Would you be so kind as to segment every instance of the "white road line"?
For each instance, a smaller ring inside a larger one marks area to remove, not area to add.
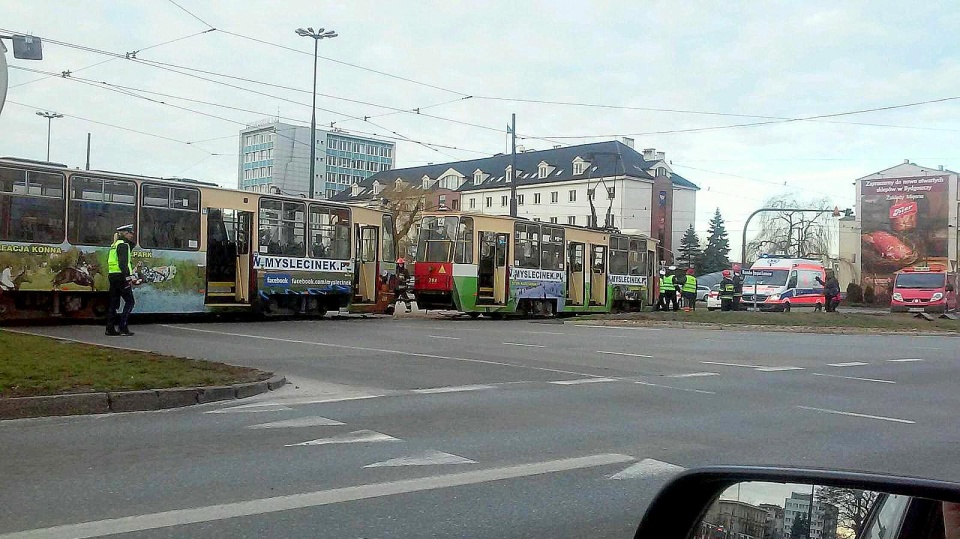
[[[298,428],[320,426],[330,426],[345,425],[342,422],[319,416],[309,416],[303,417],[247,426],[246,429],[262,429],[285,428]]]
[[[238,333],[216,331],[172,325],[163,325],[163,327],[180,330],[228,336],[249,338],[279,342],[287,342],[312,346],[392,354],[424,358],[445,360],[501,366],[588,377],[603,377],[598,375],[573,371],[486,360],[448,356],[377,348],[327,343]]]
[[[575,385],[595,383],[616,382],[621,380],[614,378],[588,378],[584,379],[564,380],[557,381],[553,381],[549,382],[550,384],[561,385]]]
[[[908,424],[915,424],[915,421],[888,417],[871,415],[849,412],[832,410],[805,406],[797,406],[798,408],[817,412],[848,416],[887,421]],[[4,539],[1,536],[0,539]]]
[[[541,345],[522,343],[506,342],[502,342],[503,345],[517,346],[524,347],[544,348],[546,347],[545,345]]]
[[[817,376],[827,377],[845,379],[862,381],[893,384],[897,382],[889,380],[855,377],[834,375],[818,373],[810,373]]]
[[[692,372],[694,373],[677,374],[667,376],[670,378],[692,378],[701,377],[718,376],[721,374],[714,372]]]
[[[634,461],[633,457],[620,454],[601,454],[591,456],[450,474],[349,487],[215,505],[72,524],[1,534],[0,539],[24,539],[42,537],[49,539],[83,539],[249,516],[417,492],[584,469]]]
[[[606,329],[627,330],[650,331],[661,331],[661,328],[635,327],[614,326],[606,325],[599,325],[577,324],[570,324],[574,327],[599,328]]]
[[[523,334],[542,335],[567,335],[567,333],[560,332],[538,331],[520,331],[519,333]]]
[[[370,430],[360,430],[345,434],[298,443],[285,445],[285,447],[324,445],[359,443],[390,442],[399,442],[400,440],[394,437],[378,432]]]
[[[757,367],[755,370],[759,372],[774,372],[789,371],[806,370],[802,367],[788,366],[770,366],[768,367]]]
[[[237,406],[215,410],[205,411],[204,414],[216,414],[239,413],[260,413],[286,411],[292,410],[292,408],[285,406],[273,404],[267,404],[263,405],[251,405]]]
[[[121,350],[128,350],[147,353],[156,353],[156,351],[125,346],[120,346],[90,341],[40,333],[16,329],[3,328],[2,331],[27,335],[50,338],[57,340],[114,349]],[[124,342],[128,342],[131,340],[127,340]]]
[[[654,459],[643,459],[643,460],[630,466],[615,474],[609,476],[607,479],[612,480],[616,480],[633,479],[641,477],[651,477],[675,474],[685,470],[684,467],[661,461]]]
[[[490,389],[494,389],[496,386],[479,384],[475,385],[454,386],[418,389],[412,390],[413,393],[422,394],[437,394],[459,392],[474,391]]]
[[[861,362],[853,361],[855,362],[836,363],[828,364],[828,366],[835,367],[844,367],[865,366],[870,364],[865,362]]]
[[[716,365],[738,367],[753,368],[757,368],[764,367],[761,365],[746,364],[734,363],[723,362],[707,361],[701,361],[700,364]]]
[[[654,356],[648,355],[631,353],[608,351],[601,351],[599,350],[594,353],[612,355],[616,355],[634,357],[651,358]]]
[[[413,455],[395,458],[363,466],[363,468],[391,467],[412,466],[447,465],[456,464],[476,464],[476,461],[452,454],[447,453],[434,450],[430,450]]]
[[[775,372],[788,371],[805,370],[801,367],[791,366],[770,366],[747,364],[706,361],[701,361],[701,364],[717,365],[737,367],[751,368],[759,372]]]
[[[277,402],[268,402],[260,404],[252,404],[244,406],[288,406],[307,404],[315,404],[359,400],[378,398],[386,396],[385,394],[364,394],[362,395],[352,395],[324,397],[296,397],[287,399]]]
[[[915,358],[910,358],[906,359],[896,359],[886,360],[889,362],[920,362],[924,361],[923,359]]]
[[[716,394],[715,392],[703,390],[687,388],[683,388],[652,383],[640,381],[636,381],[633,383],[642,385],[676,390],[703,394]]]
[[[435,335],[428,335],[428,337],[436,339],[458,340],[461,338],[457,337],[445,336]]]

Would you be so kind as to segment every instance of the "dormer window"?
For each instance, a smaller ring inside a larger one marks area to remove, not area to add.
[[[379,195],[382,191],[383,187],[380,183],[379,181],[375,180],[373,184],[373,193],[375,196]]]
[[[431,183],[430,177],[426,175],[422,177],[422,189],[427,191],[430,187]]]
[[[360,188],[359,184],[355,183],[351,185],[351,196],[355,197],[359,195]]]
[[[459,188],[460,184],[460,176],[451,174],[445,176],[439,180],[439,187],[443,189],[455,190]]]
[[[664,167],[657,167],[656,170],[656,176],[658,177],[662,176],[666,177],[668,176],[667,169]]]
[[[505,170],[505,179],[507,183],[511,183],[511,176],[512,166],[507,166]]]
[[[590,163],[586,161],[579,157],[577,157],[572,164],[572,175],[581,175],[586,170]]]
[[[541,162],[538,167],[538,178],[542,179],[547,177],[549,174],[549,166],[545,162]]]
[[[401,191],[403,186],[403,182],[402,179],[398,178],[395,182],[395,190],[397,191]]]
[[[474,172],[473,179],[473,184],[476,185],[480,185],[483,181],[483,177],[484,175],[482,171],[478,169]]]

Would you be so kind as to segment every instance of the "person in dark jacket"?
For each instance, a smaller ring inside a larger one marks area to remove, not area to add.
[[[719,295],[721,302],[721,311],[731,311],[732,309],[734,294],[734,282],[732,278],[732,274],[730,270],[723,270],[722,275],[723,277],[719,286]]]
[[[819,275],[815,278],[818,283],[824,286],[824,307],[827,312],[836,312],[836,308],[839,303],[840,287],[838,280],[833,271],[828,271],[826,274],[826,280],[821,279]]]
[[[732,278],[734,286],[734,293],[732,303],[732,310],[737,311],[741,310],[741,302],[743,294],[743,280],[742,267],[738,264],[733,265],[733,273]]]
[[[411,312],[411,299],[407,293],[410,276],[409,270],[405,267],[405,259],[399,258],[397,261],[397,270],[396,278],[397,278],[395,290],[396,296],[396,301],[403,301],[405,305],[407,314]]]
[[[110,305],[108,310],[105,334],[109,336],[132,336],[133,332],[129,331],[128,320],[135,304],[132,287],[138,283],[133,273],[133,268],[131,252],[135,243],[134,226],[130,224],[116,228],[115,240],[111,246],[108,258],[108,272]],[[117,311],[123,300],[123,309],[118,321]],[[116,325],[119,321],[119,331]]]

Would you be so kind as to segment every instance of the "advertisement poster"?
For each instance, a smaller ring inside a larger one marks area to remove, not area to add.
[[[946,267],[948,254],[948,230],[949,208],[947,176],[885,178],[862,181],[860,213],[861,219],[862,287],[872,286],[878,303],[889,302],[894,273],[902,268],[918,265]]]
[[[351,294],[354,275],[354,264],[352,260],[333,260],[271,256],[254,254],[254,267],[258,273],[260,292],[266,294],[281,294],[291,292],[317,294]]]
[[[517,299],[557,299],[557,309],[562,309],[565,297],[564,272],[560,271],[533,269],[527,269],[512,267],[510,271],[510,297]]]
[[[610,274],[608,277],[608,283],[613,286],[614,299],[621,299],[631,301],[639,301],[645,298],[647,290],[647,276]]]

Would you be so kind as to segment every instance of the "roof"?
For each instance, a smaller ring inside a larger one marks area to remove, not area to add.
[[[654,175],[648,171],[663,160],[644,161],[642,154],[618,141],[601,142],[536,151],[525,152],[516,154],[517,170],[517,186],[624,175],[653,181]],[[424,175],[435,181],[452,169],[468,180],[457,191],[470,191],[510,186],[505,176],[512,159],[511,154],[499,154],[494,156],[470,160],[382,171],[370,176],[359,183],[360,190],[357,196],[353,196],[349,188],[335,195],[334,200],[348,200],[371,195],[373,183],[378,180],[382,186],[392,185],[398,178],[413,185],[419,184]],[[670,178],[675,186],[693,189],[699,189],[694,183],[671,171]],[[582,174],[573,174],[573,163],[577,156],[591,164]],[[540,162],[545,162],[552,168],[546,177],[540,178],[538,174]],[[478,185],[474,185],[473,176],[478,169],[488,176]]]

